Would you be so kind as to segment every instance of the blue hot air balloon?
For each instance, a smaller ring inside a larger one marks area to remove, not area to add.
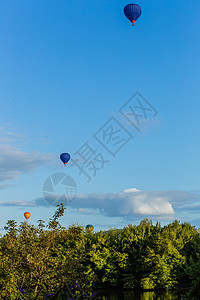
[[[129,4],[124,7],[124,13],[127,18],[131,21],[133,26],[134,26],[135,22],[140,16],[142,12],[142,11],[141,7],[137,4]]]
[[[70,159],[70,154],[68,153],[62,153],[60,156],[61,161],[66,165],[67,163]]]

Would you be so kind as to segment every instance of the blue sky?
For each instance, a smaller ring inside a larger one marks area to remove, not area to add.
[[[36,225],[38,219],[49,220],[56,208],[44,201],[42,191],[45,180],[53,174],[64,172],[73,178],[77,186],[77,194],[62,219],[62,225],[67,226],[76,221],[84,226],[89,223],[94,224],[96,230],[112,227],[122,228],[130,223],[137,224],[144,218],[159,220],[163,224],[179,219],[200,227],[199,217],[200,207],[200,168],[199,115],[200,107],[199,96],[200,92],[199,83],[200,68],[199,57],[200,48],[199,25],[199,1],[163,1],[137,1],[142,8],[142,14],[133,28],[122,12],[128,1],[66,1],[9,0],[0,2],[0,58],[1,62],[0,75],[0,195],[0,222],[1,234],[8,219],[15,219],[18,223],[22,222],[24,211],[31,211],[30,222]],[[77,167],[72,165],[72,160],[66,168],[59,160],[60,153],[69,152],[73,160],[77,155],[76,151],[88,141],[89,145],[109,161],[94,174],[89,183],[84,175],[80,175]],[[113,116],[133,137],[113,156],[94,139],[94,134]],[[151,111],[146,120],[141,117],[141,129],[139,133],[119,112],[119,108],[138,91],[158,113],[154,116]]]

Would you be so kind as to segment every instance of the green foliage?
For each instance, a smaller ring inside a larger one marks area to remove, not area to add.
[[[142,289],[148,289],[146,290],[153,289],[155,288],[155,285],[153,279],[149,277],[146,277],[141,280],[141,285],[140,285]]]
[[[92,233],[85,230],[82,226],[73,224],[67,229],[60,225],[59,218],[63,216],[65,208],[61,204],[46,227],[43,220],[38,220],[38,227],[22,222],[18,228],[15,220],[9,220],[4,228],[8,231],[0,240],[0,299],[23,299],[25,295],[17,290],[17,286],[28,292],[28,299],[44,299],[45,294],[61,295],[64,286],[70,287],[77,281],[84,290],[88,290],[87,294],[98,288],[115,287],[142,289],[174,289],[180,287],[189,287],[188,299],[200,299],[200,232],[188,223],[180,224],[179,220],[161,228],[160,223],[153,225],[151,220],[145,219],[138,226],[130,224],[122,230],[111,229],[107,232],[101,232]]]
[[[192,282],[191,288],[187,295],[187,298],[185,299],[192,300],[199,300],[200,298],[200,253],[197,254],[197,259],[194,260],[191,256],[190,259],[190,263],[187,268],[187,273],[188,273],[190,277],[190,281]]]

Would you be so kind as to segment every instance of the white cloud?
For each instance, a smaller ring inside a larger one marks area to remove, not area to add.
[[[169,215],[174,214],[174,211],[172,206],[164,197],[154,196],[156,195],[151,195],[147,192],[139,192],[135,195],[135,191],[131,193],[130,193],[128,197],[126,197],[125,202],[125,206],[123,210],[121,212],[122,215],[139,214],[144,215]]]
[[[135,188],[129,188],[131,189],[126,189],[122,192],[129,193],[141,191]]]

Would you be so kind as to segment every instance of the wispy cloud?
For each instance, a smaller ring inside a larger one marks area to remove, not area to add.
[[[16,186],[15,185],[9,184],[0,184],[0,190],[6,189],[12,187]]]
[[[52,154],[42,154],[36,151],[30,152],[26,152],[22,150],[22,145],[26,138],[23,134],[19,133],[14,130],[10,129],[8,124],[5,126],[0,126],[0,182],[11,180],[17,180],[21,174],[28,172],[32,172],[36,168],[42,165],[49,164],[50,160],[53,156]],[[12,185],[1,184],[0,189],[5,189]]]
[[[38,152],[25,152],[20,149],[20,148],[9,146],[11,145],[0,145],[0,181],[11,180],[15,180],[22,174],[26,172],[31,172],[36,168],[41,166],[42,165],[49,164],[50,158],[53,156],[50,154],[42,154]]]
[[[6,144],[22,141],[25,137],[26,136],[22,134],[8,128],[8,125],[4,126],[0,126],[0,143],[6,143]]]
[[[43,199],[45,198],[40,198],[30,201],[16,200],[4,201],[0,201],[0,206],[9,207],[40,207],[38,206],[50,207],[50,205]]]

